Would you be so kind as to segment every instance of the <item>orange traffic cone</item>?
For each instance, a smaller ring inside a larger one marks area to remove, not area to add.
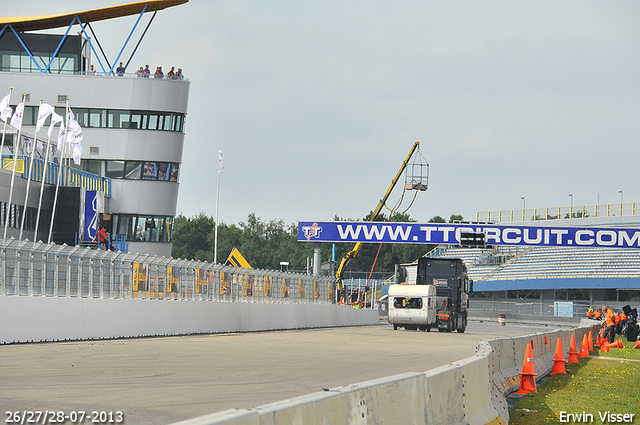
[[[583,336],[583,340],[580,347],[579,358],[588,358],[589,356],[588,345],[587,336],[585,333]]]
[[[635,347],[634,345],[633,349],[640,349],[640,340],[638,340],[637,342],[636,340]]]
[[[617,339],[619,340],[612,342],[614,343],[607,343],[603,344],[601,348],[606,348],[607,350],[613,348],[624,348],[624,346],[621,339]]]
[[[557,340],[555,356],[553,360],[554,364],[553,369],[551,375],[555,374],[560,373],[566,374],[565,364],[565,360],[563,356],[562,343],[561,338],[558,336]]]
[[[527,345],[525,356],[523,364],[523,369],[521,373],[519,373],[521,376],[521,380],[519,390],[514,393],[518,394],[528,394],[532,392],[537,392],[536,380],[535,379],[536,374],[533,362],[532,346],[528,344]]]
[[[596,344],[597,346],[601,346],[604,341],[603,335],[604,329],[605,328],[601,328],[600,332],[599,332],[597,337],[596,340]]]
[[[588,350],[591,351],[589,352],[594,351],[593,339],[592,335],[592,331],[589,331],[588,338],[587,337],[588,346]]]
[[[603,343],[600,348],[600,352],[604,352],[605,353],[609,352],[609,348],[607,344],[605,343]]]
[[[578,353],[575,340],[575,335],[573,334],[572,333],[570,342],[569,359],[568,364],[579,363]]]
[[[547,337],[545,335],[545,345],[549,344],[548,343]]]

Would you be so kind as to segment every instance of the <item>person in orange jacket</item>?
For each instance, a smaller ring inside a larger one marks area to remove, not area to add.
[[[603,324],[606,324],[606,328],[603,335],[603,338],[607,338],[608,342],[611,343],[615,340],[615,321],[614,314],[613,310],[609,309],[604,305],[602,309],[606,315]]]
[[[621,311],[617,313],[619,320],[616,324],[616,333],[618,334],[622,334],[623,330],[628,318],[624,312],[625,311]]]
[[[600,320],[602,316],[601,310],[598,309],[594,311],[594,319],[596,320]]]
[[[592,319],[594,318],[594,312],[592,307],[590,305],[586,313],[587,318]]]

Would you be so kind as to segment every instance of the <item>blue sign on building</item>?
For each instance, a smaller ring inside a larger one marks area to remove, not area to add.
[[[629,248],[640,248],[640,229],[629,229],[607,228],[522,226],[485,224],[450,224],[430,223],[426,224],[412,223],[356,222],[298,222],[298,241],[338,242],[387,243],[460,244],[460,233],[485,233],[485,244],[490,245],[539,246],[579,246]]]

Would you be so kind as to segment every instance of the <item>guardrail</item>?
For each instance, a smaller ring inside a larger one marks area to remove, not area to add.
[[[314,424],[401,423],[434,425],[439,424],[505,424],[510,422],[506,396],[519,387],[519,378],[527,344],[533,341],[533,360],[536,374],[543,376],[552,371],[556,338],[561,337],[564,352],[568,353],[571,333],[579,342],[590,330],[595,331],[596,326],[585,326],[569,330],[562,330],[512,338],[486,340],[478,342],[476,355],[467,359],[423,373],[407,373],[332,389],[249,409],[232,409],[193,419],[179,422],[173,425],[211,425],[215,424],[240,425]]]

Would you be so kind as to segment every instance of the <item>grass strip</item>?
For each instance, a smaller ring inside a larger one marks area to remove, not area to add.
[[[557,374],[549,377],[545,382],[538,386],[538,393],[533,393],[523,396],[513,406],[510,411],[510,424],[521,425],[529,425],[549,423],[625,423],[623,416],[607,417],[606,413],[627,415],[628,423],[640,423],[640,408],[637,391],[640,380],[640,362],[632,360],[620,360],[601,358],[581,358],[579,364],[566,365],[567,374]],[[611,349],[609,353],[602,353],[595,347],[595,354],[600,356],[636,359],[640,350],[631,350],[634,344],[625,342],[625,349]],[[573,417],[568,415],[578,415]]]

